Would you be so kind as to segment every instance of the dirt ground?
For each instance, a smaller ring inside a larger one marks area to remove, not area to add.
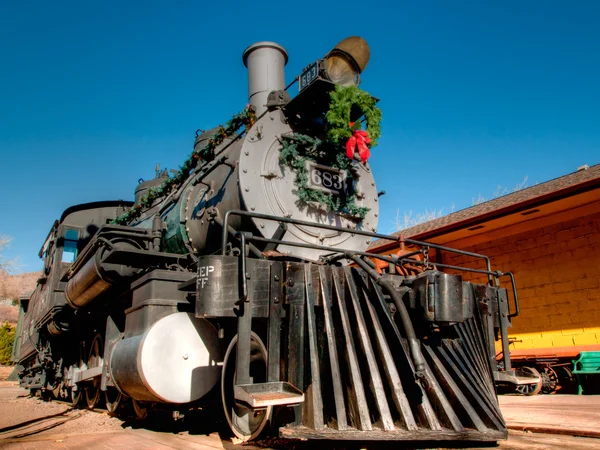
[[[212,424],[207,429],[208,417],[195,419],[194,426],[177,426],[168,418],[152,422],[123,421],[109,416],[105,411],[91,411],[71,408],[68,404],[60,402],[47,402],[35,397],[31,397],[14,383],[0,381],[0,450],[24,450],[54,448],[79,449],[133,449],[144,448],[160,450],[167,449],[191,449],[258,450],[272,449],[277,450],[360,449],[439,448],[433,443],[424,443],[416,447],[412,444],[387,443],[352,443],[320,441],[316,442],[287,441],[271,438],[249,444],[236,444]],[[600,439],[509,430],[509,440],[477,448],[524,450],[548,449],[553,450],[577,449],[588,450],[600,448]],[[471,444],[455,445],[451,448],[473,448]],[[568,412],[559,408],[561,415],[567,416]],[[535,410],[542,409],[541,405],[535,404]],[[541,402],[528,399],[525,403]]]
[[[122,430],[122,421],[116,418],[111,417],[105,412],[98,413],[81,409],[75,409],[62,402],[48,402],[36,397],[30,397],[26,391],[11,383],[0,381],[0,440],[12,436],[11,430],[6,430],[24,422],[45,420],[48,426],[55,422],[60,424],[36,434],[40,435],[52,433],[59,429],[61,433],[69,434],[88,433]]]
[[[7,377],[11,374],[14,368],[11,365],[10,367],[4,366],[0,366],[0,381],[5,381]]]

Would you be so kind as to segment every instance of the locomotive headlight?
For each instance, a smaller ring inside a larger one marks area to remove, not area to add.
[[[298,92],[304,91],[307,87],[312,85],[313,96],[317,96],[322,94],[323,89],[327,90],[331,89],[331,83],[343,86],[357,86],[360,81],[360,75],[367,65],[371,52],[367,43],[364,39],[358,36],[353,36],[343,40],[337,45],[323,58],[316,61],[305,68],[298,78]],[[297,105],[297,111],[304,108],[304,105]],[[319,87],[315,91],[315,85]],[[323,85],[330,85],[324,88]],[[288,110],[294,109],[289,107]]]
[[[327,79],[335,84],[345,86],[358,85],[360,80],[359,72],[356,69],[354,64],[342,54],[330,54],[325,61],[325,74]]]
[[[343,40],[334,47],[327,55],[324,62],[324,74],[329,81],[342,86],[358,85],[360,80],[360,75],[368,63],[370,55],[370,50],[366,41],[362,37],[354,36]]]

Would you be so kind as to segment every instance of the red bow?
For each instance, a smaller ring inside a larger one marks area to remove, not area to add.
[[[365,164],[370,156],[370,152],[367,144],[370,144],[371,140],[366,131],[358,129],[354,129],[352,137],[349,138],[346,144],[346,154],[349,159],[354,159],[355,148],[358,148],[359,155],[362,162]],[[351,128],[355,124],[350,123]]]

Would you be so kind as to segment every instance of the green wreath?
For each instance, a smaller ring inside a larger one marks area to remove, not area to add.
[[[306,161],[317,162],[335,168],[343,170],[349,170],[352,162],[341,152],[337,152],[332,149],[330,144],[325,143],[316,138],[297,133],[291,133],[280,137],[282,148],[280,152],[280,162],[295,172],[294,184],[296,188],[295,192],[301,204],[308,204],[315,203],[320,205],[328,211],[337,211],[364,218],[370,209],[356,205],[356,194],[352,189],[341,196],[337,196],[318,190],[313,189],[308,186],[309,176],[306,166]]]
[[[360,89],[356,86],[336,86],[335,90],[331,91],[330,96],[331,100],[329,109],[325,116],[327,124],[326,129],[326,139],[331,142],[337,144],[345,144],[352,135],[354,129],[360,128],[360,124],[351,127],[350,124],[353,115],[364,116],[366,121],[366,130],[371,140],[370,148],[377,146],[377,140],[381,135],[380,127],[381,115],[381,111],[376,105],[376,99],[372,97],[369,93]]]
[[[323,141],[303,134],[295,133],[281,136],[282,148],[280,154],[280,162],[296,172],[294,183],[299,201],[304,204],[317,203],[329,211],[343,212],[364,218],[370,209],[366,207],[361,207],[356,204],[356,193],[351,191],[340,197],[319,190],[311,189],[308,185],[308,173],[304,162],[308,160],[343,170],[349,170],[353,162],[345,155],[345,143],[352,135],[354,130],[360,128],[360,124],[350,125],[352,116],[365,116],[367,131],[371,140],[370,148],[375,146],[380,135],[379,123],[381,119],[381,111],[376,106],[376,100],[367,93],[354,86],[348,87],[336,86],[335,90],[331,91],[330,96],[331,100],[329,109],[325,116],[326,121],[325,140]]]

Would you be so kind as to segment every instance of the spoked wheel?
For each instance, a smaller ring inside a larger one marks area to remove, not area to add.
[[[534,367],[524,366],[516,370],[522,375],[520,376],[531,376],[540,377],[538,382],[529,384],[518,385],[516,388],[516,392],[522,395],[532,396],[537,394],[542,390],[543,381],[539,373]]]
[[[70,389],[70,403],[72,407],[77,407],[81,405],[83,396],[83,388],[79,385],[77,390],[75,390],[73,386]]]
[[[105,403],[108,413],[112,416],[116,415],[118,410],[123,402],[123,394],[119,390],[114,387],[109,386],[105,392]]]
[[[43,396],[44,398],[47,397],[49,401],[50,400],[55,399],[59,399],[60,397],[61,387],[61,383],[56,378],[52,380],[47,382],[45,388],[46,392]]]
[[[81,368],[84,357],[84,353],[83,346],[80,346],[76,358],[70,366],[65,366],[63,369],[63,391],[64,397],[71,406],[75,408],[81,406],[84,392],[83,386],[80,382],[77,386],[69,386],[69,375],[77,369]]]
[[[132,404],[133,410],[134,413],[136,418],[140,420],[145,420],[148,416],[148,412],[147,408],[135,400],[132,400]]]
[[[561,391],[561,393],[568,394],[573,394],[577,393],[577,382],[575,378],[572,373],[571,369],[567,365],[555,367],[556,372],[559,377],[559,388]]]
[[[55,388],[52,390],[52,394],[53,398],[58,400],[62,398],[62,393],[63,389],[62,388],[62,384],[57,384]]]
[[[554,371],[552,367],[546,366],[541,373],[543,383],[542,388],[542,394],[554,394],[560,387],[559,379],[558,374]]]
[[[101,378],[98,376],[87,382],[85,389],[85,394],[87,406],[90,409],[94,409],[98,404],[101,398],[101,392],[100,388]],[[88,369],[99,367],[102,363],[103,351],[102,339],[98,333],[94,338],[90,347],[89,355],[87,361],[87,365]]]
[[[260,410],[254,410],[235,402],[234,391],[236,368],[236,353],[238,337],[234,336],[227,350],[222,370],[221,389],[222,400],[226,418],[232,432],[241,440],[246,441],[256,438],[264,428],[271,416],[272,407]],[[252,332],[251,340],[250,375],[256,383],[266,382],[267,377],[267,350],[258,336]]]

